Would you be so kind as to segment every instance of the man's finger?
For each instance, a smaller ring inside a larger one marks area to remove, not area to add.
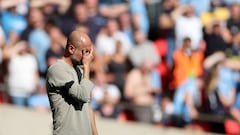
[[[90,55],[91,54],[93,50],[92,46],[91,49],[89,51]]]
[[[86,54],[86,50],[84,48],[82,51],[83,56],[84,55]]]

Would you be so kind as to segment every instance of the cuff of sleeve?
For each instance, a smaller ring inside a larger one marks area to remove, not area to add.
[[[92,91],[94,87],[94,83],[87,79],[82,79],[81,82],[82,85],[86,86],[86,88],[89,93],[89,97],[87,101],[85,101],[89,103],[90,101],[90,97],[91,91]]]
[[[94,87],[94,83],[91,81],[87,79],[82,78],[84,79],[81,80],[81,84],[84,84],[82,85],[87,86],[88,90],[91,91],[92,91]]]

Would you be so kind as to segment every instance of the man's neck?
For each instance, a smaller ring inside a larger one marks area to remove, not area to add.
[[[63,56],[61,59],[68,64],[73,67],[74,67],[74,66],[70,58],[68,57]]]

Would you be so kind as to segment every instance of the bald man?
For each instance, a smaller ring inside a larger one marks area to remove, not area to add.
[[[94,86],[94,84],[89,80],[90,65],[93,58],[93,47],[91,41],[87,35],[79,31],[75,30],[69,36],[66,44],[64,56],[60,59],[48,69],[46,81],[48,95],[50,102],[52,112],[53,120],[53,135],[98,135],[97,131],[93,112],[89,104],[90,98],[90,94]]]

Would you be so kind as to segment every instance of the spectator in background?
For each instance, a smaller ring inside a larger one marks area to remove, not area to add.
[[[26,0],[18,0],[14,1],[4,0],[0,0],[1,4],[0,5],[0,11],[2,11],[7,9],[11,7],[19,6],[23,4],[25,4]]]
[[[178,87],[184,83],[184,82],[192,77],[195,78],[199,77],[204,74],[203,73],[202,65],[203,59],[203,52],[199,51],[194,51],[191,46],[191,40],[189,37],[185,37],[183,40],[182,47],[176,50],[173,55],[174,63],[173,76],[173,80],[174,86]]]
[[[220,103],[223,108],[221,109],[226,110],[227,113],[229,110],[233,105],[235,100],[236,92],[236,85],[234,77],[234,72],[224,64],[224,58],[217,66],[218,76],[217,87],[217,91],[219,98]]]
[[[211,10],[208,11],[203,13],[199,16],[201,20],[204,30],[209,29],[208,27],[211,27],[211,24],[215,22],[220,22],[218,23],[224,26],[226,25],[228,18],[229,20],[230,14],[229,7],[223,6],[221,2],[222,1],[216,2],[216,0],[212,1],[211,2]]]
[[[174,17],[173,18],[176,24],[175,23],[175,28],[176,44],[178,49],[180,44],[181,45],[184,38],[186,37],[190,37],[191,39],[192,49],[196,50],[200,48],[200,44],[202,40],[203,34],[202,29],[202,25],[199,17],[195,16],[195,10],[193,6],[191,5],[187,5],[183,6],[180,6],[179,9],[175,10],[175,11],[173,14]]]
[[[98,5],[98,0],[85,0],[85,2],[84,2],[87,7],[88,18],[88,22],[87,26],[89,30],[89,35],[94,44],[96,43],[96,40],[97,36],[101,30],[104,26],[106,22],[106,20],[104,16],[100,13]]]
[[[56,6],[54,7],[59,11],[57,12],[63,14],[68,11],[70,4],[71,6],[71,0],[64,0],[60,1],[52,0],[45,0],[41,1],[35,0],[31,0],[30,2],[30,6],[33,7],[42,7],[49,4],[50,5]],[[50,9],[47,11],[51,11],[55,9],[49,8],[47,8]]]
[[[42,78],[38,81],[36,89],[30,97],[29,96],[28,103],[29,107],[30,107],[36,110],[36,111],[43,112],[49,111],[50,107],[49,101],[46,91],[45,79]]]
[[[231,40],[231,36],[229,32],[229,31],[219,24],[219,22],[215,22],[209,25],[211,26],[205,26],[205,32],[204,39],[206,43],[205,57],[207,57],[214,53],[218,51],[225,51],[229,44]]]
[[[61,28],[63,32],[65,35],[69,35],[69,34],[76,26],[81,25],[85,26],[87,25],[87,21],[88,17],[87,10],[86,6],[82,3],[76,3],[73,7],[73,17],[66,16],[63,21],[63,24]]]
[[[133,29],[139,29],[144,32],[145,35],[148,35],[149,31],[149,22],[148,17],[147,10],[145,6],[145,0],[132,0],[130,1],[129,2],[129,9],[132,16],[131,18],[133,19]]]
[[[8,66],[8,71],[9,71],[7,83],[9,88],[9,94],[11,98],[12,103],[19,106],[26,106],[27,104],[27,100],[34,91],[36,88],[38,79],[38,75],[37,62],[34,55],[30,53],[30,49],[28,46],[27,42],[23,41],[19,41],[16,45],[13,46],[13,53],[10,59]]]
[[[1,65],[3,58],[3,56],[2,51],[5,44],[5,38],[3,30],[1,26],[0,27],[0,65]]]
[[[198,112],[196,108],[197,104],[199,107],[200,103],[201,77],[203,74],[202,64],[203,58],[203,53],[199,51],[193,51],[192,47],[191,46],[191,40],[189,37],[185,37],[183,41],[182,47],[176,50],[173,55],[174,63],[173,75],[173,79],[176,89],[173,100],[174,106],[174,114],[180,117],[181,121],[180,123],[176,122],[177,127],[178,126],[185,126],[185,124],[187,124],[191,123],[191,120],[196,118],[198,116]]]
[[[222,0],[223,3],[227,6],[237,3],[239,4],[240,2],[240,0]]]
[[[224,1],[226,0],[211,0],[211,9],[213,9],[218,7],[222,7],[226,6],[226,3]]]
[[[118,17],[121,13],[128,11],[128,6],[126,0],[99,0],[99,5],[100,13],[104,16],[110,18],[114,18]]]
[[[235,68],[235,64],[237,66],[239,61],[240,61],[239,57],[240,59],[240,32],[239,32],[235,34],[234,34],[231,47],[226,50],[226,52],[225,52],[227,57],[231,60],[235,62],[233,67],[230,68],[233,69],[235,76],[236,86],[237,92],[240,92],[240,69],[236,67]]]
[[[41,17],[39,17],[35,15],[30,15],[33,14],[37,14],[33,12],[35,11],[32,11],[30,12],[31,9],[29,9],[29,11],[27,15],[27,26],[24,30],[20,36],[21,41],[22,40],[24,40],[28,41],[30,32],[32,32],[33,28],[34,30],[34,25],[38,22]],[[33,8],[32,10],[34,10]],[[32,12],[34,13],[31,13]]]
[[[215,114],[224,115],[229,114],[230,110],[234,105],[237,93],[236,86],[236,74],[234,74],[234,69],[237,69],[235,65],[237,64],[238,65],[239,63],[230,64],[232,60],[228,59],[231,57],[227,58],[224,52],[216,52],[210,56],[207,57],[204,62],[204,66],[207,70],[211,69],[210,76],[211,79],[208,81],[211,82],[207,85],[208,90],[209,90],[213,91],[209,93],[210,107],[210,111],[214,113]],[[238,69],[239,71],[239,66]]]
[[[225,52],[227,56],[231,58],[235,58],[238,59],[240,55],[240,32],[239,32],[235,34],[234,34],[232,38],[232,42],[230,47],[227,48]]]
[[[16,6],[18,5],[12,5],[12,7],[10,7],[6,10],[2,12],[1,19],[2,28],[3,28],[5,35],[5,37],[9,38],[9,35],[11,31],[17,33],[18,36],[22,35],[21,34],[27,26],[27,22],[25,17],[17,12],[16,10]]]
[[[196,12],[195,12],[197,16],[199,16],[203,13],[209,11],[210,11],[211,5],[211,0],[203,0],[199,1],[193,0],[180,0],[180,3],[183,5],[191,4],[195,8]]]
[[[47,50],[46,55],[47,66],[49,67],[57,61],[57,59],[58,59],[63,56],[65,45],[65,44],[67,40],[66,38],[60,30],[61,29],[56,26],[49,24],[50,26],[47,27],[47,31],[51,41],[51,45],[49,49]]]
[[[158,64],[160,61],[160,57],[158,57],[157,51],[155,49],[153,44],[154,43],[147,39],[147,38],[143,31],[139,30],[136,30],[134,33],[135,44],[130,51],[128,55],[129,58],[131,63],[136,67],[140,66],[146,59],[151,59],[154,66]]]
[[[119,26],[117,20],[115,19],[108,19],[106,24],[104,33],[100,33],[98,37],[97,38],[96,43],[96,47],[98,55],[102,56],[105,55],[110,55],[114,54],[114,53],[116,49],[116,43],[117,41],[121,41],[122,45],[122,52],[125,54],[127,54],[132,46],[132,45],[129,39],[124,33],[119,30]]]
[[[126,55],[122,53],[122,43],[119,41],[117,41],[116,46],[116,50],[114,54],[109,56],[107,64],[107,72],[109,77],[110,75],[110,79],[109,81],[117,86],[120,90],[122,99],[123,99],[123,92],[125,81],[125,77],[127,73],[128,68],[127,61],[127,57]]]
[[[2,46],[0,48],[0,53],[3,53],[1,54],[0,55],[1,59],[0,66],[0,83],[1,87],[0,92],[0,102],[8,102],[10,101],[10,97],[8,89],[8,80],[9,72],[8,68],[11,58],[16,55],[17,52],[21,50],[22,46],[21,48],[22,45],[20,45],[17,47],[15,46],[19,40],[19,37],[16,32],[12,31],[9,34],[9,39],[6,41],[3,36],[3,40],[4,38]],[[27,87],[26,85],[25,89]],[[15,66],[14,68],[16,68]],[[16,72],[15,74],[17,74]]]
[[[118,16],[119,22],[120,30],[128,37],[131,42],[131,44],[134,44],[133,34],[132,23],[131,16],[129,12],[123,12],[123,13],[119,15],[119,18]]]
[[[232,46],[225,51],[226,58],[221,61],[222,62],[218,64],[219,77],[218,86],[220,102],[223,107],[223,110],[226,110],[228,114],[229,112],[237,121],[238,119],[238,113],[236,113],[236,111],[239,107],[239,95],[240,85],[239,70],[240,72],[239,63],[239,56],[240,52],[239,48],[240,44],[240,33],[238,32],[233,35]]]
[[[5,49],[4,51],[5,43],[5,38],[4,33],[1,26],[0,27],[0,84],[4,83],[5,74],[6,74],[4,71],[5,67],[4,69],[4,64],[3,63],[5,62],[3,62],[5,58],[4,53]],[[0,96],[4,94],[1,94],[4,92],[0,92]]]
[[[2,56],[1,54],[2,60],[1,64],[4,64],[1,66],[5,66],[6,68],[5,62],[8,61],[14,51],[13,46],[19,41],[19,37],[17,33],[13,31],[12,30],[9,34],[9,38],[7,39],[5,39],[3,30],[2,33],[3,34],[0,40],[1,40],[0,43],[1,41],[1,45],[0,47],[2,51]],[[3,67],[2,69],[4,69]]]
[[[175,39],[175,30],[174,32],[175,23],[173,19],[171,14],[177,9],[179,5],[178,4],[178,0],[164,0],[162,4],[162,11],[158,18],[158,22],[157,27],[159,29],[159,33],[157,38],[158,42],[160,40],[166,40],[167,44],[167,53],[166,58],[168,66],[171,70],[173,64],[173,60],[172,56],[174,51],[175,51],[176,46]]]
[[[155,69],[154,68],[154,64],[152,60],[153,59],[144,59],[141,64],[131,70],[130,71],[127,75],[125,83],[124,93],[125,99],[127,99],[132,107],[131,107],[135,118],[137,121],[142,122],[151,123],[157,121],[154,116],[159,115],[154,112],[160,112],[156,110],[155,110],[154,106],[157,101],[158,103],[158,96],[161,92],[161,79],[159,75]]]
[[[156,50],[157,50],[159,57],[161,57],[161,64],[160,62],[157,66],[158,71],[161,75],[162,80],[162,84],[163,90],[167,90],[169,85],[170,84],[168,84],[171,76],[172,75],[168,73],[172,70],[173,64],[173,51],[174,53],[176,47],[175,42],[175,30],[174,32],[175,23],[172,17],[172,13],[177,9],[179,5],[179,1],[177,0],[165,0],[161,2],[161,10],[157,18],[157,23],[155,27],[152,31],[154,33],[149,33],[153,36],[155,36],[154,42]]]
[[[45,77],[46,72],[47,68],[46,55],[46,53],[50,46],[51,42],[49,36],[45,30],[46,22],[45,22],[43,14],[41,10],[37,8],[31,8],[29,11],[29,17],[28,15],[31,25],[32,23],[32,30],[30,30],[28,38],[28,42],[29,44],[33,49],[36,56],[38,62],[38,66],[39,72],[41,77]]]
[[[41,9],[45,17],[46,22],[51,21],[55,22],[57,25],[58,26],[65,26],[63,25],[62,24],[61,17],[64,16],[68,9],[71,4],[71,0],[59,0],[61,1],[55,0],[41,0],[43,1],[35,0],[31,0],[29,3],[30,7],[38,8],[42,8]]]
[[[160,14],[163,8],[162,7],[162,3],[166,1],[166,0],[163,1],[159,0],[154,1],[152,0],[145,0],[145,4],[147,11],[149,23],[149,28],[150,26],[149,32],[148,34],[150,39],[153,40],[154,40],[154,38],[150,38],[155,36],[154,33],[155,32],[157,31],[154,31],[158,24],[158,17]]]
[[[93,88],[92,95],[92,99],[91,104],[94,110],[96,110],[101,116],[111,118],[117,118],[120,112],[117,106],[121,98],[120,90],[118,89],[116,85],[112,84],[109,84],[107,81],[106,73],[102,72],[96,72],[95,75],[94,79],[95,87]]]
[[[239,32],[240,30],[240,8],[239,4],[235,3],[231,5],[230,8],[230,13],[231,13],[230,17],[227,21],[227,27],[230,31],[232,35],[233,35]]]
[[[162,117],[161,122],[162,123],[165,125],[167,125],[171,124],[172,120],[171,119],[174,112],[174,105],[172,100],[170,96],[166,95],[162,96],[162,97],[160,105],[162,113]]]

